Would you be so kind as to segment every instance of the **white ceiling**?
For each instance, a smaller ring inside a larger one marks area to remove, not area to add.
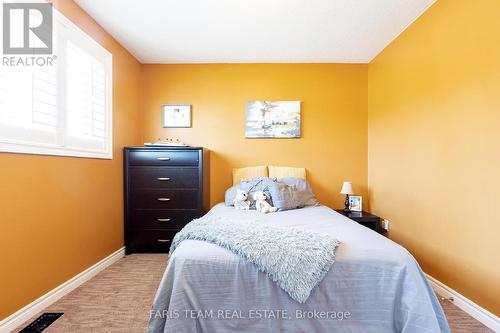
[[[436,0],[141,0],[74,0],[137,58],[141,63],[258,63],[281,62],[301,63],[307,62],[368,63]]]

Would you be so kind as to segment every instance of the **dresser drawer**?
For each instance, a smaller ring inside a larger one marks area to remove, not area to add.
[[[165,253],[169,251],[171,243],[174,237],[178,230],[133,230],[133,234],[130,235],[128,242],[129,250],[132,252],[161,252]]]
[[[171,167],[136,166],[130,168],[129,173],[131,188],[132,190],[140,188],[197,188],[199,184],[199,179],[198,175],[199,169],[194,167],[185,167],[183,168]]]
[[[136,209],[131,212],[130,220],[132,228],[143,229],[181,229],[188,223],[192,221],[192,220],[201,216],[200,212],[197,210],[179,210],[157,209],[152,210]]]
[[[198,166],[199,162],[199,155],[198,151],[131,151],[129,154],[129,161],[130,165],[141,165],[164,166]]]
[[[146,209],[199,209],[199,194],[198,190],[149,189],[139,189],[131,191],[131,208],[135,209],[139,208]]]

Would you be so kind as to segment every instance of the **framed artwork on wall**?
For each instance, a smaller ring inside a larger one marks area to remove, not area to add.
[[[300,101],[248,101],[246,108],[246,125],[245,138],[300,138],[301,134],[301,106]]]
[[[163,104],[162,107],[162,124],[164,128],[187,128],[191,127],[191,105],[187,104],[183,105],[177,105]]]

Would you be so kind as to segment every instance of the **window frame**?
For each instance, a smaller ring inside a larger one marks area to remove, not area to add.
[[[99,151],[90,149],[63,146],[64,142],[58,142],[59,145],[39,143],[22,143],[0,137],[0,152],[42,155],[74,157],[102,159],[113,159],[113,57],[112,53],[105,48],[61,13],[57,9],[53,7],[53,14],[54,28],[57,24],[61,24],[72,31],[70,32],[82,35],[80,37],[104,54],[105,80],[105,109],[104,114],[106,118],[105,126],[106,136],[104,140],[105,148],[103,151]],[[61,135],[68,136],[65,122],[58,124],[56,135]],[[58,106],[57,118],[60,120],[66,118],[66,111],[62,111],[62,106]],[[63,92],[58,95],[58,100],[67,98],[66,93],[63,87]],[[60,77],[65,69],[58,73],[58,83],[66,81]]]

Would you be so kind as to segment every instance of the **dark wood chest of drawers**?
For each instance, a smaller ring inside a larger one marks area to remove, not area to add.
[[[137,252],[168,252],[173,237],[183,226],[195,218],[201,217],[208,210],[209,200],[209,153],[207,149],[196,147],[125,147],[124,151],[125,203],[125,238],[126,254]]]

